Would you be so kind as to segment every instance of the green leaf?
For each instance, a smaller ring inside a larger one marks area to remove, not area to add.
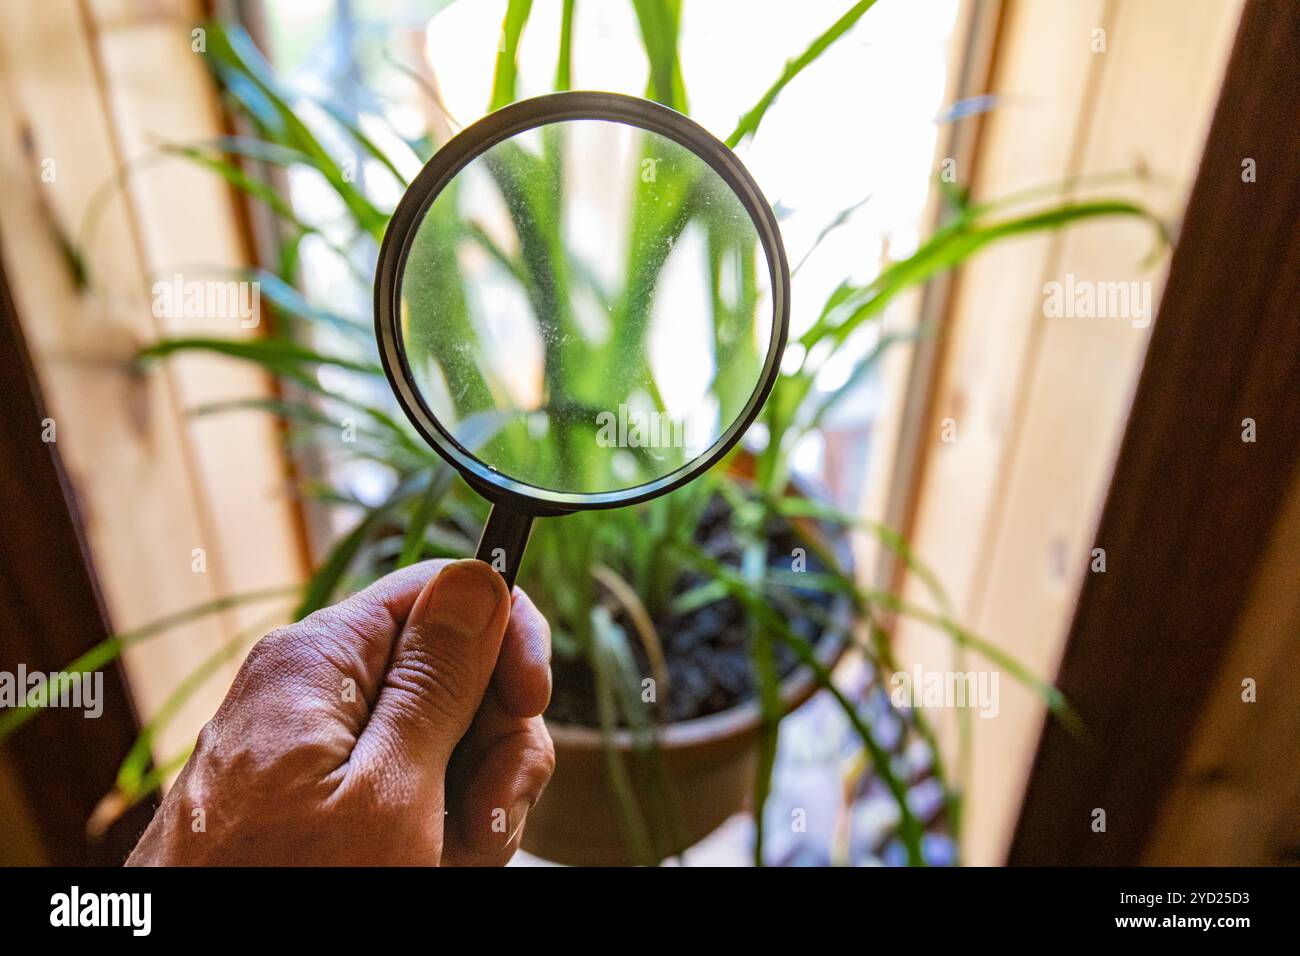
[[[308,582],[303,599],[295,614],[295,618],[301,618],[329,604],[359,552],[381,527],[401,508],[431,493],[441,499],[455,476],[450,466],[440,459],[434,465],[405,475],[382,503],[364,510],[363,518],[330,551],[322,565]],[[500,414],[484,412],[462,422],[460,440],[472,453],[500,429],[503,418]]]
[[[407,475],[383,502],[366,510],[362,518],[330,551],[323,564],[312,576],[308,583],[302,600],[294,614],[295,619],[300,619],[330,604],[341,582],[359,551],[399,506],[426,491],[433,480],[434,474],[438,468]]]
[[[814,649],[793,630],[786,619],[772,607],[768,593],[720,563],[706,556],[696,547],[678,547],[678,552],[701,571],[724,583],[754,621],[763,623],[779,639],[813,672],[819,686],[828,691],[850,722],[871,759],[873,768],[891,794],[900,811],[900,837],[907,851],[910,864],[921,865],[924,861],[921,846],[922,826],[909,805],[906,787],[894,771],[889,755],[876,739],[873,731],[860,715],[856,706],[838,689],[829,670],[818,660]],[[799,574],[801,581],[810,575]]]
[[[740,119],[737,126],[725,141],[728,146],[734,149],[741,141],[755,132],[769,108],[783,90],[795,77],[819,58],[832,44],[846,33],[874,4],[877,0],[860,0],[823,33],[799,56],[787,62],[781,75],[764,94],[757,104]]]
[[[355,122],[334,102],[327,100],[316,100],[323,110],[361,147],[362,151],[380,163],[404,189],[410,184],[392,160],[364,131],[359,124]]]
[[[872,196],[868,195],[862,199],[841,210],[828,224],[821,229],[811,245],[791,271],[792,279],[812,255],[828,237],[847,222],[855,212],[871,200]]]
[[[136,357],[137,361],[147,362],[177,353],[189,351],[209,352],[260,364],[276,374],[297,378],[304,376],[304,369],[313,366],[328,365],[373,376],[383,376],[383,370],[377,365],[318,352],[285,339],[273,338],[251,339],[230,339],[195,337],[166,338],[139,351]]]
[[[289,102],[289,95],[280,88],[269,65],[246,32],[236,25],[215,22],[208,25],[208,55],[226,86],[247,108],[267,138],[305,154],[350,211],[359,226],[378,241],[382,239],[388,216],[376,208],[370,201],[344,174],[339,165],[300,118]]]
[[[940,229],[911,256],[891,264],[866,286],[842,284],[828,302],[820,317],[798,341],[808,350],[827,337],[836,345],[843,343],[864,321],[878,316],[897,294],[965,261],[978,250],[994,242],[1042,231],[1051,231],[1085,220],[1110,217],[1130,217],[1151,223],[1163,237],[1163,224],[1144,207],[1126,200],[1102,199],[1066,203],[1043,210],[987,224],[980,223],[976,206],[956,221]]]
[[[118,659],[125,648],[137,644],[204,617],[246,604],[263,602],[290,595],[296,591],[298,587],[278,587],[219,598],[164,617],[140,628],[112,636],[97,644],[61,669],[68,673],[79,673],[97,671]],[[0,715],[0,741],[37,714],[47,703],[38,696],[31,696],[20,706],[9,709]]]
[[[517,92],[518,44],[531,12],[532,0],[509,0],[503,23],[496,61],[489,107],[489,113],[516,100]]]
[[[648,94],[650,98],[681,113],[688,112],[685,86],[681,71],[678,53],[678,44],[681,8],[681,0],[633,0],[650,71]]]
[[[589,657],[595,677],[597,708],[602,731],[609,784],[620,809],[620,821],[624,839],[632,858],[647,866],[660,862],[638,803],[630,774],[614,741],[620,712],[631,715],[639,705],[639,694],[635,695],[635,703],[619,705],[620,697],[625,698],[629,693],[627,668],[631,666],[627,640],[603,608],[594,607],[591,616],[592,645]]]
[[[897,344],[916,341],[922,337],[920,332],[910,333],[885,333],[863,357],[857,361],[842,385],[827,394],[819,401],[812,403],[812,415],[806,426],[800,428],[801,432],[817,430],[822,424],[829,412],[847,396],[872,372],[888,350]]]
[[[780,694],[780,681],[776,669],[774,633],[769,621],[760,617],[752,622],[749,650],[760,707],[758,758],[753,791],[753,809],[755,824],[753,854],[754,866],[764,866],[765,811],[772,784],[780,722],[784,716]],[[757,592],[762,588],[762,578],[766,563],[766,541],[759,538],[747,542],[742,563],[742,572],[746,584]]]
[[[345,425],[345,421],[308,402],[256,397],[250,398],[222,400],[192,407],[187,414],[198,417],[242,411],[261,411],[275,416],[286,422],[316,429],[326,429],[337,435]],[[415,441],[387,415],[363,405],[350,405],[349,409],[370,417],[380,427],[372,428],[356,422],[356,433],[376,442],[380,447],[385,457],[380,460],[387,465],[403,464],[408,467],[422,467],[441,461],[431,450]]]
[[[192,744],[147,771],[131,792],[121,794],[124,802],[123,810],[130,808],[160,789],[169,776],[185,765],[195,749],[195,744]]]
[[[300,291],[270,270],[256,267],[224,268],[204,266],[180,271],[227,276],[237,281],[256,283],[262,298],[270,302],[277,311],[287,316],[332,329],[368,346],[374,343],[373,326],[362,323],[312,302]]]
[[[265,205],[280,218],[302,232],[314,232],[314,228],[302,222],[288,201],[272,186],[246,173],[238,164],[194,147],[175,145],[160,148],[165,152],[183,157],[217,174],[241,192]]]
[[[160,154],[174,156],[178,155],[188,157],[195,153],[207,156],[216,155],[220,156],[229,155],[237,156],[287,168],[296,165],[314,167],[313,157],[293,147],[252,136],[225,135],[184,143],[162,142],[155,147]]]
[[[1069,731],[1081,739],[1087,739],[1088,734],[1081,720],[1062,693],[1055,686],[1034,674],[1023,664],[1008,653],[990,642],[973,634],[946,616],[923,608],[887,592],[863,590],[862,594],[874,603],[927,624],[945,633],[959,646],[968,648],[1009,673],[1014,680],[1036,693]]]
[[[563,0],[561,19],[561,31],[557,59],[556,71],[553,85],[554,91],[566,91],[572,88],[572,44],[573,24],[575,9],[575,0]]]
[[[452,483],[454,473],[450,468],[444,467],[430,481],[427,489],[416,500],[416,505],[405,531],[403,546],[396,565],[400,569],[420,560],[424,552],[426,532],[434,519],[445,495]]]

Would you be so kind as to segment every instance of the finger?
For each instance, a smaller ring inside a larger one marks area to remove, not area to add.
[[[501,576],[482,561],[466,560],[447,564],[419,595],[394,646],[392,657],[369,722],[357,742],[356,756],[364,762],[377,759],[383,767],[395,758],[419,768],[421,773],[442,776],[454,749],[470,726],[488,688],[506,628],[510,609],[510,595]]]
[[[457,750],[448,776],[447,809],[447,835],[442,864],[456,866],[503,866],[520,846],[529,810],[537,803],[553,772],[555,759],[552,741],[541,717],[523,719],[509,715],[492,690],[464,748]]]
[[[541,714],[548,705],[551,692],[551,637],[549,624],[524,591],[516,588],[513,593],[512,610],[494,674],[492,686],[506,711],[516,717],[527,718]]]

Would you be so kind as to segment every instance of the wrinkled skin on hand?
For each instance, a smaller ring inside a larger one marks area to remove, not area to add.
[[[254,646],[217,714],[202,730],[196,748],[128,861],[130,865],[267,864],[316,865],[502,865],[518,847],[528,809],[538,800],[554,768],[554,748],[540,716],[550,696],[550,632],[546,621],[522,590],[510,595],[501,577],[481,561],[437,562],[419,564],[390,574],[355,596],[268,635]]]

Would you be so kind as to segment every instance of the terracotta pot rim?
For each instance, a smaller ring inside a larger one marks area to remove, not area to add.
[[[730,708],[710,715],[662,725],[657,729],[655,744],[661,750],[683,750],[714,742],[740,737],[754,732],[761,718],[760,704],[756,698],[751,698]],[[547,727],[557,747],[593,750],[602,749],[606,744],[604,733],[600,729],[581,725],[556,723],[548,720]],[[788,714],[806,702],[816,690],[816,679],[811,666],[800,665],[780,682],[780,696],[783,714]],[[850,624],[846,622],[822,636],[815,651],[817,661],[828,669],[834,666],[846,649]],[[614,746],[621,751],[631,751],[634,745],[632,732],[626,729],[619,729],[612,734]]]

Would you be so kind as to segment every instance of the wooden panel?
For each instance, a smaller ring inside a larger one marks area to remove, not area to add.
[[[214,579],[190,571],[190,552],[205,537],[194,505],[197,497],[167,372],[139,376],[128,366],[131,355],[154,335],[130,218],[121,201],[108,202],[87,262],[96,277],[95,294],[78,288],[60,246],[74,241],[96,190],[118,165],[79,8],[72,0],[56,0],[23,9],[9,5],[0,10],[5,76],[0,159],[15,174],[5,180],[0,216],[8,274],[14,276],[13,292],[54,419],[70,479],[83,509],[113,625],[127,630],[217,597]],[[226,631],[221,620],[211,619],[183,627],[129,654],[128,663],[136,673],[179,673],[192,666],[198,651],[219,646]],[[159,749],[177,749],[220,700],[215,692],[198,696],[181,716],[176,734],[163,736]],[[144,713],[154,712],[166,699],[166,688],[142,686],[137,699]],[[45,161],[53,162],[54,182],[41,181]]]
[[[188,420],[186,427],[202,504],[204,539],[196,544],[209,552],[208,572],[222,593],[239,593],[297,581],[305,574],[296,510],[286,496],[285,466],[274,421],[263,413],[252,411]],[[121,157],[129,162],[160,142],[198,143],[223,133],[213,87],[201,54],[191,51],[189,3],[173,3],[178,15],[126,18],[119,11],[125,0],[93,0],[90,10]],[[130,179],[129,188],[149,281],[227,279],[225,272],[247,263],[232,193],[220,178],[181,159],[148,164]],[[272,384],[256,368],[213,357],[186,356],[175,360],[172,376],[179,404],[186,409],[224,400],[270,395]],[[240,338],[263,334],[233,310],[206,317],[165,317],[159,320],[158,334]],[[265,619],[265,608],[234,609],[229,616],[243,629]],[[167,95],[159,94],[165,76]],[[237,660],[226,667],[231,677]]]
[[[1300,466],[1300,403],[1293,401],[1300,374],[1300,309],[1300,182],[1293,174],[1300,130],[1278,118],[1300,115],[1300,10],[1256,1],[1248,4],[1200,169],[1098,533],[1110,554],[1108,573],[1086,576],[1059,680],[1094,736],[1089,747],[1049,720],[1038,753],[1011,856],[1012,862],[1126,864],[1140,861],[1158,809],[1183,762],[1193,729],[1226,705],[1219,673],[1236,632],[1251,643],[1220,677],[1230,684],[1234,668],[1257,668],[1270,694],[1285,695],[1295,678],[1276,679],[1277,653],[1294,670],[1293,594],[1266,609],[1246,604],[1274,593],[1279,573],[1294,582],[1295,551],[1287,548],[1285,506]],[[1233,802],[1213,793],[1217,783],[1241,796],[1268,780],[1215,779],[1221,773],[1259,771],[1268,759],[1295,766],[1294,704],[1279,697],[1271,706],[1214,728],[1206,750],[1193,749],[1189,772],[1212,768],[1204,784],[1222,812]],[[1294,790],[1282,789],[1260,805],[1260,825],[1281,812],[1273,800],[1289,801]],[[1107,832],[1094,834],[1089,825],[1095,807],[1107,811]],[[1218,819],[1220,827],[1251,819],[1239,806]],[[1260,852],[1260,836],[1245,828],[1243,853]],[[1280,541],[1279,568],[1268,566],[1270,541]],[[1230,763],[1213,758],[1234,746],[1246,751]],[[1256,441],[1243,441],[1243,421],[1257,422]],[[1280,627],[1290,653],[1269,647]],[[1235,735],[1256,730],[1277,734],[1252,741]],[[1256,178],[1242,175],[1246,158],[1258,164]],[[1203,70],[1207,59],[1182,53]]]
[[[1210,690],[1183,767],[1166,797],[1143,862],[1152,865],[1278,865],[1300,863],[1300,740],[1300,670],[1295,659],[1300,623],[1300,590],[1295,587],[1297,564],[1300,560],[1300,475],[1298,471],[1247,605],[1235,629],[1228,654]],[[1246,679],[1254,681],[1255,702],[1243,700]]]
[[[36,866],[47,865],[49,861],[37,831],[35,822],[30,816],[26,794],[22,789],[15,769],[6,754],[4,748],[0,746],[0,866]]]
[[[1046,318],[1044,288],[1051,281],[1149,281],[1152,306],[1159,298],[1160,270],[1141,268],[1153,242],[1150,230],[1114,219],[996,248],[962,271],[931,428],[931,445],[911,539],[952,594],[958,617],[1045,676],[1054,673],[1081,573],[1086,570],[1097,515],[1148,333],[1127,318]],[[1176,219],[1195,165],[1239,6],[1212,0],[1192,4],[1163,0],[1112,2],[1101,4],[1017,3],[1010,9],[995,82],[1003,105],[989,121],[976,189],[982,198],[1079,174],[1104,173],[1144,163],[1160,177],[1141,188],[1107,189],[1107,194],[1135,195],[1161,214]],[[996,863],[1003,858],[1043,713],[1039,699],[1001,673],[998,717],[974,720],[964,850],[970,863]],[[954,666],[947,642],[904,625],[900,630],[902,657],[936,669]],[[940,442],[941,421],[956,422],[956,442]],[[1105,51],[1094,53],[1097,29],[1104,30]],[[919,600],[921,589],[912,581],[907,592]],[[964,667],[991,665],[969,658]]]
[[[913,344],[904,340],[884,352],[880,362],[881,391],[887,397],[871,430],[871,452],[868,458],[860,509],[864,516],[892,528],[906,527],[915,509],[916,477],[923,462],[934,375],[944,344],[942,337],[925,337]],[[947,42],[944,103],[949,104],[986,92],[1001,19],[1001,6],[986,0],[961,0],[955,24]],[[941,326],[954,283],[951,277],[939,277],[921,289],[906,293],[882,319],[886,324],[902,316],[900,333]],[[984,115],[973,115],[941,126],[930,168],[937,170],[950,160],[967,180],[976,162]],[[887,590],[900,575],[896,557],[875,539],[860,534],[854,546],[860,578]],[[937,190],[931,189],[921,221],[923,230],[938,228],[945,207]],[[834,472],[834,463],[828,460],[828,470]]]
[[[1051,252],[1051,239],[1035,238],[986,251],[958,276],[954,312],[960,318],[978,309],[970,321],[953,321],[945,331],[944,354],[934,421],[924,426],[930,454],[920,488],[921,505],[913,534],[914,544],[932,563],[958,607],[966,606],[976,567],[979,542],[977,534],[951,535],[949,528],[979,529],[990,503],[1028,338],[1028,327],[1041,300],[1037,281]],[[980,175],[971,189],[984,200],[1032,185],[1059,180],[1076,171],[1071,161],[1075,138],[1060,119],[1085,112],[1089,76],[1100,64],[1077,39],[1102,20],[1103,2],[1073,4],[1020,3],[1010,6],[993,88],[1005,105],[987,117],[979,163]],[[957,421],[957,441],[941,443],[938,424],[946,417]],[[1056,135],[1037,135],[1047,125]]]
[[[1002,459],[1013,432],[1012,410],[1025,370],[1034,316],[1041,304],[1039,277],[1046,271],[1055,246],[1051,237],[1035,237],[989,248],[956,275],[928,420],[918,423],[924,450],[911,522],[902,526],[917,553],[934,568],[960,618],[968,621],[984,545],[984,534],[1000,491]],[[975,178],[958,168],[958,180],[969,185],[974,197],[985,201],[1023,188],[1060,181],[1077,172],[1078,145],[1101,61],[1088,50],[1088,33],[1105,19],[1104,0],[1069,4],[1015,3],[1006,6],[989,89],[968,90],[967,95],[995,92],[1003,104],[986,117],[975,160]],[[903,618],[894,633],[900,661],[904,666],[951,669],[958,663],[949,639]],[[957,726],[954,711],[930,715],[951,759],[957,752]],[[930,604],[922,583],[905,577],[898,584],[909,601]],[[956,441],[940,440],[943,419],[956,422]],[[954,774],[969,783],[969,767],[954,767]]]
[[[45,441],[47,416],[4,276],[0,268],[0,462],[0,601],[0,671],[15,679],[21,672],[50,674],[107,637],[108,631],[96,587],[86,562],[80,526],[66,491],[56,442]],[[112,786],[118,766],[136,737],[137,726],[119,668],[112,667],[91,685],[95,700],[81,699],[82,708],[55,708],[8,737],[0,757],[0,862],[17,863],[36,854],[50,862],[66,865],[120,864],[149,816],[145,806],[101,841],[88,842],[84,824],[104,792]]]
[[[218,133],[210,96],[201,89],[202,66],[178,20],[166,27],[168,42],[149,21],[113,21],[123,40],[105,38],[102,62],[82,6],[73,0],[52,0],[42,4],[0,7],[0,160],[10,172],[0,190],[0,227],[15,298],[58,430],[59,445],[79,500],[113,625],[124,631],[207,601],[232,588],[292,583],[304,572],[287,501],[274,499],[281,471],[264,425],[195,427],[182,410],[200,396],[265,393],[265,387],[232,364],[172,364],[140,374],[129,363],[134,352],[162,332],[152,314],[150,270],[174,256],[218,256],[229,263],[235,254],[231,197],[177,170],[158,170],[148,190],[115,191],[104,206],[86,260],[94,281],[91,289],[79,289],[61,246],[75,242],[98,189],[123,163],[119,141],[137,149],[145,139],[204,129]],[[155,713],[185,673],[226,642],[239,626],[239,613],[229,613],[187,625],[129,651],[126,661],[143,715]],[[225,693],[220,679],[198,693],[156,745],[159,756],[170,756],[188,743]],[[206,548],[207,573],[192,571],[192,549]],[[167,56],[165,42],[179,43],[188,61]]]
[[[1011,410],[1024,370],[1033,318],[1041,300],[1038,281],[1054,248],[1049,237],[1037,237],[989,249],[956,276],[951,320],[947,324],[931,419],[920,424],[926,449],[910,534],[914,549],[933,567],[960,614],[969,609],[981,559],[982,535],[998,493],[1002,457],[1012,429]],[[1018,3],[1007,8],[992,88],[1005,104],[987,117],[978,159],[979,176],[971,186],[974,196],[987,200],[1027,186],[1058,181],[1077,171],[1072,163],[1076,138],[1069,124],[1086,110],[1091,77],[1101,64],[1078,39],[1103,20],[1103,1],[1066,4]],[[954,665],[950,641],[904,619],[895,632],[900,658],[942,670]],[[952,713],[934,715],[948,746],[956,746]],[[926,601],[921,583],[907,580],[903,592],[910,601]],[[947,444],[940,439],[943,419],[956,422],[956,441]],[[1057,135],[1040,135],[1045,126]]]
[[[1150,310],[1145,317],[1085,318],[1034,318],[1040,329],[1032,372],[1015,415],[1019,431],[1004,463],[1000,505],[985,541],[982,574],[971,604],[972,621],[1041,675],[1055,673],[1081,575],[1088,573],[1092,547],[1107,548],[1107,574],[1126,575],[1125,558],[1093,536],[1155,310],[1161,290],[1160,274],[1141,265],[1153,242],[1149,229],[1111,222],[1084,225],[1062,234],[1059,255],[1043,282],[1067,282],[1070,275],[1086,281],[1150,283]],[[1170,182],[1142,190],[1142,199],[1166,220],[1177,220],[1196,167],[1239,10],[1235,4],[1206,0],[1193,5],[1181,0],[1121,2],[1107,37],[1108,51],[1080,168],[1095,171],[1119,168],[1139,157]],[[970,804],[1002,812],[994,827],[981,812],[967,839],[972,861],[992,862],[1002,858],[1044,710],[1035,694],[1007,682],[998,721],[977,723]],[[984,758],[995,752],[1013,760],[1007,767]]]

